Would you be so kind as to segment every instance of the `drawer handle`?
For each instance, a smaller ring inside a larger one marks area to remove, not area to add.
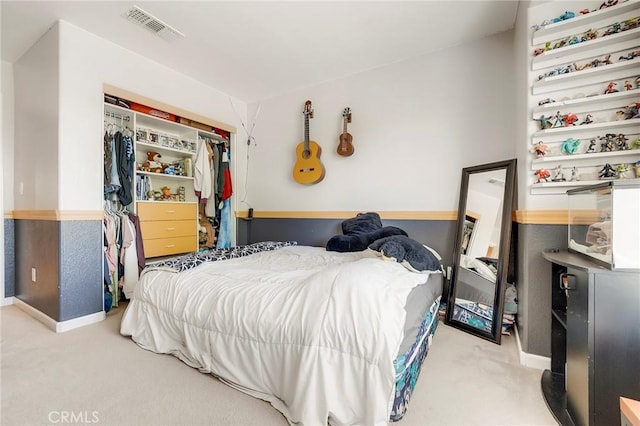
[[[172,231],[176,229],[177,228],[172,227],[170,228],[166,228],[167,231]]]
[[[175,247],[175,244],[172,244],[164,246],[167,248],[171,248]]]
[[[170,213],[174,213],[177,211],[173,210],[168,210],[165,212]]]

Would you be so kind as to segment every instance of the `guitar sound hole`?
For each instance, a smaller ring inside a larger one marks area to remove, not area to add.
[[[311,156],[311,152],[308,150],[304,150],[302,153],[302,157],[305,159],[307,159]]]

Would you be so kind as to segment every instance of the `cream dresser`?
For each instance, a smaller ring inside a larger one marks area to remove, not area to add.
[[[197,203],[173,202],[138,202],[137,207],[146,258],[158,257],[196,251],[198,247],[197,231]]]

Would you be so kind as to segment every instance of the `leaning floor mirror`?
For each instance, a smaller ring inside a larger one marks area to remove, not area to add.
[[[462,174],[456,238],[453,259],[453,272],[449,289],[445,323],[499,344],[501,340],[502,319],[504,307],[504,297],[510,260],[511,247],[512,211],[514,207],[516,172],[516,160],[512,159],[493,163],[464,168]]]

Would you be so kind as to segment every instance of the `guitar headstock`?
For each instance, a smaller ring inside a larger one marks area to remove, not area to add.
[[[347,120],[348,123],[351,123],[351,110],[349,107],[345,107],[347,108],[344,108],[342,116],[343,116],[343,119]]]
[[[308,118],[313,118],[313,112],[312,103],[309,99],[305,102],[305,106],[303,112],[304,115],[310,117]]]

